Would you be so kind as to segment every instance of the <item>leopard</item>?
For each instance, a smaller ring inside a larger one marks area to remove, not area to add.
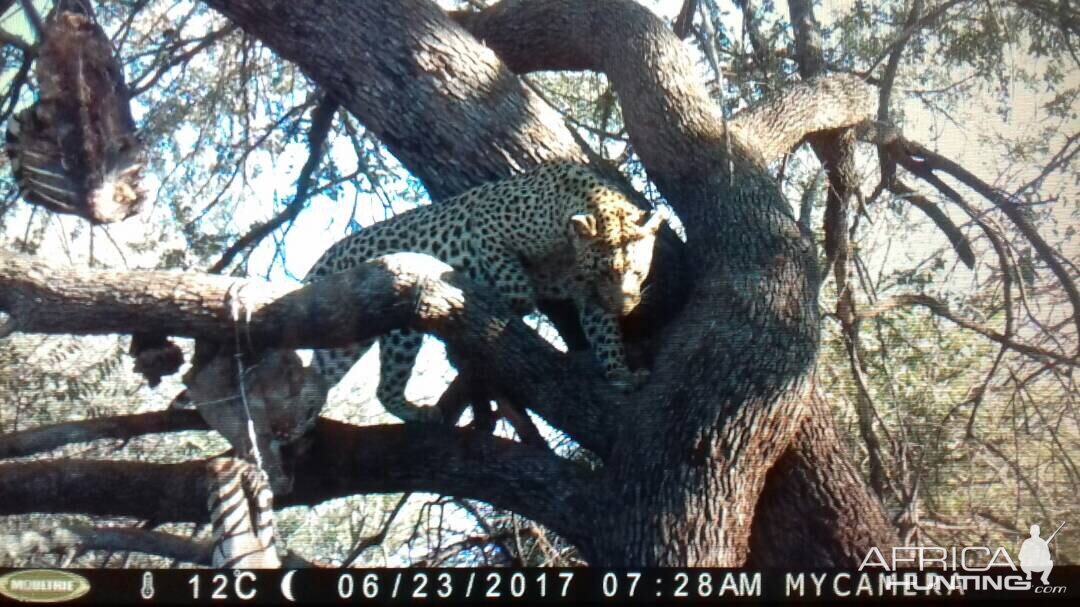
[[[496,292],[515,314],[525,316],[536,310],[538,299],[564,300],[573,302],[591,350],[607,379],[619,390],[629,392],[639,388],[649,376],[646,369],[630,370],[618,319],[632,312],[643,298],[643,284],[650,271],[659,227],[669,218],[664,209],[646,210],[636,205],[617,183],[585,164],[556,161],[502,180],[485,183],[438,203],[419,206],[365,228],[335,243],[317,260],[303,280],[307,282],[350,269],[377,257],[398,253],[425,253],[449,265],[475,285]],[[441,422],[440,409],[406,401],[405,388],[422,343],[422,333],[403,327],[379,337],[380,378],[375,394],[387,412],[406,422]],[[373,343],[374,339],[346,347],[314,351],[312,363],[329,387],[337,384]]]

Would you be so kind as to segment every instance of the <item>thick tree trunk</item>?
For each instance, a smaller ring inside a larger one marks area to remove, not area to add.
[[[596,494],[596,530],[582,551],[596,564],[737,565],[748,555],[750,523],[766,471],[790,441],[801,412],[807,375],[814,365],[818,327],[816,300],[818,277],[814,248],[800,234],[774,181],[760,162],[760,156],[737,137],[727,138],[718,114],[693,75],[693,70],[673,33],[642,6],[623,0],[550,1],[500,3],[473,27],[500,55],[510,55],[488,32],[504,32],[521,49],[534,49],[535,67],[569,58],[607,74],[619,94],[629,132],[651,176],[685,222],[697,272],[697,288],[658,351],[651,385],[621,405],[613,430],[613,450],[605,465],[605,491]],[[210,3],[319,79],[326,66],[297,53],[296,29],[264,25],[267,15],[293,10],[278,2],[215,2]],[[378,47],[355,32],[339,39],[357,40],[353,53],[377,54],[374,65],[400,65],[402,51],[409,57],[424,56],[430,49],[425,45]],[[406,38],[423,41],[432,30],[449,37],[453,27],[418,9],[409,16]],[[388,2],[372,2],[363,29],[374,32],[403,26]],[[504,130],[520,132],[520,123],[484,124],[485,136],[497,141]],[[474,45],[454,34],[455,46],[439,48],[468,60]],[[318,11],[296,11],[305,28],[320,29]],[[444,155],[424,155],[428,173]],[[411,86],[401,97],[426,92]]]
[[[457,16],[474,37],[426,0],[292,2],[285,0],[206,0],[211,5],[305,71],[378,135],[437,198],[549,159],[581,157],[580,151],[552,112],[522,86],[513,73],[541,69],[591,69],[604,72],[617,90],[630,136],[651,177],[686,225],[693,283],[688,299],[655,345],[651,382],[637,394],[621,396],[586,378],[563,384],[564,375],[545,379],[525,358],[510,356],[502,363],[509,373],[528,373],[513,396],[602,457],[605,465],[595,474],[546,454],[448,430],[424,436],[445,439],[454,467],[425,474],[398,453],[364,469],[382,480],[368,490],[437,490],[479,497],[531,516],[568,536],[597,565],[735,566],[747,562],[780,563],[803,555],[785,536],[790,515],[870,521],[854,534],[829,533],[824,524],[806,527],[826,564],[850,564],[871,545],[890,542],[877,502],[855,499],[864,486],[840,451],[827,414],[805,406],[818,346],[818,272],[815,248],[799,229],[764,163],[774,150],[814,129],[846,127],[868,117],[858,90],[840,85],[841,97],[810,95],[807,103],[787,104],[781,119],[750,113],[728,133],[673,33],[650,12],[629,0],[558,0],[506,1],[478,15]],[[452,326],[446,336],[457,354],[478,362],[507,351],[507,343],[529,343],[524,336],[455,334]],[[351,480],[333,477],[329,468],[312,468],[309,479],[298,474],[297,499],[338,495]],[[512,456],[521,460],[483,466],[483,476],[473,475],[468,463]],[[545,352],[545,370],[564,371],[569,363]],[[445,461],[436,455],[423,460],[438,469]],[[61,478],[41,490],[64,491]],[[782,126],[783,137],[756,125]],[[68,480],[74,486],[88,478],[85,472]],[[807,413],[820,423],[801,425]],[[405,448],[389,439],[386,448]]]
[[[205,1],[300,68],[363,122],[426,187],[435,200],[450,196],[480,183],[502,178],[545,161],[585,158],[557,113],[534,94],[499,61],[495,54],[454,24],[440,8],[428,0],[296,2],[209,0]]]
[[[884,551],[899,541],[877,497],[862,479],[860,472],[851,462],[836,431],[828,405],[815,396],[809,400],[809,410],[790,446],[769,471],[755,512],[751,536],[750,566],[764,568],[853,567],[865,559],[867,546],[876,546]]]
[[[820,87],[794,91],[782,108],[768,107],[745,116],[728,141],[719,118],[696,83],[674,36],[644,9],[628,2],[547,0],[524,3],[505,1],[480,14],[463,14],[456,17],[519,72],[541,69],[594,69],[605,72],[618,92],[629,132],[649,172],[688,227],[688,240],[699,272],[697,289],[659,354],[651,398],[635,401],[642,406],[627,417],[609,465],[613,493],[622,495],[625,505],[598,541],[597,562],[668,564],[737,564],[747,558],[749,527],[765,471],[787,444],[798,422],[803,383],[816,352],[816,269],[812,250],[801,240],[781,198],[760,163],[788,149],[810,131],[856,123],[872,115],[867,92],[842,81],[824,94]],[[864,501],[876,540],[890,540],[890,531],[874,501]],[[822,478],[812,470],[795,465],[786,482],[772,483],[775,491]],[[822,416],[809,429],[819,436],[831,428],[831,418]],[[835,465],[839,453],[810,448],[805,455],[828,455],[826,462]],[[763,546],[781,537],[759,526]],[[824,550],[849,555],[857,542]],[[862,482],[848,474],[829,489]],[[856,539],[833,534],[821,538],[824,543]],[[846,495],[866,495],[857,485]]]

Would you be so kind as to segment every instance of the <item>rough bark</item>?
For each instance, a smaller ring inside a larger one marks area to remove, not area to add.
[[[895,531],[878,498],[871,492],[847,454],[833,424],[829,407],[815,396],[810,400],[807,414],[790,446],[769,472],[754,517],[748,565],[763,568],[800,568],[808,566],[845,568],[857,565],[866,556],[865,547],[873,544],[883,550],[898,542]]]
[[[276,51],[283,58],[297,64],[382,141],[412,174],[421,180],[435,200],[451,196],[479,183],[503,178],[544,161],[585,158],[558,116],[505,67],[493,53],[453,23],[439,7],[427,0],[408,0],[365,2],[290,2],[259,0],[206,0],[208,4]]]
[[[818,268],[813,244],[803,235],[764,164],[769,150],[803,138],[810,129],[850,126],[862,106],[832,105],[819,97],[787,108],[784,120],[758,121],[784,132],[780,136],[749,126],[727,132],[674,34],[649,11],[629,0],[507,0],[477,15],[458,17],[482,44],[425,0],[299,3],[282,0],[206,0],[234,22],[304,70],[369,127],[438,198],[551,158],[577,158],[580,153],[561,124],[512,74],[537,69],[590,69],[606,73],[618,94],[630,137],[648,172],[687,227],[693,286],[687,301],[657,342],[651,382],[641,392],[624,397],[609,393],[566,370],[571,362],[538,346],[515,353],[511,348],[532,342],[518,333],[520,322],[488,313],[470,317],[472,306],[451,306],[449,324],[421,326],[446,338],[458,356],[505,366],[516,398],[602,456],[605,467],[590,476],[547,453],[476,434],[442,429],[363,429],[363,441],[323,434],[297,475],[296,499],[316,500],[359,491],[424,490],[474,496],[534,518],[573,540],[592,563],[600,565],[740,565],[751,555],[751,528],[766,475],[799,430],[818,341]],[[58,511],[153,510],[184,518],[203,517],[201,502],[190,495],[204,490],[185,466],[137,468],[122,496],[98,502],[76,492],[91,479],[104,486],[144,464],[76,463],[70,474],[54,463],[11,464],[0,477],[1,489],[15,491],[10,512],[37,510],[42,502]],[[812,541],[846,543],[822,549],[830,555],[855,555],[882,538],[871,533],[855,537],[823,536]],[[824,458],[821,469],[842,471],[845,464],[838,451],[807,450],[803,459]],[[837,494],[860,479],[840,474],[816,485]],[[753,546],[779,546],[778,526],[761,530]],[[829,501],[785,502],[824,515],[832,505]],[[36,497],[16,481],[37,476]],[[398,290],[394,294],[413,306],[416,292]],[[157,474],[174,475],[176,483],[161,483]]]
[[[716,492],[706,490],[683,502],[674,490],[651,492],[668,500],[658,504],[639,499],[628,510],[651,513],[667,538],[641,538],[633,559],[672,564],[685,562],[738,563],[745,555],[745,504],[754,502],[759,481],[754,472],[766,469],[775,453],[756,441],[785,445],[787,428],[776,415],[794,414],[797,407],[783,398],[797,394],[799,381],[812,358],[815,335],[813,262],[807,259],[778,199],[760,170],[760,163],[797,143],[808,131],[854,124],[872,115],[872,101],[865,88],[838,86],[830,92],[842,95],[834,105],[812,98],[806,103],[785,103],[782,113],[766,107],[748,114],[731,134],[736,158],[727,158],[727,144],[717,112],[708,104],[671,36],[647,11],[624,2],[503,2],[482,13],[457,17],[517,72],[539,69],[595,69],[606,73],[619,95],[630,135],[651,176],[687,224],[691,250],[702,268],[713,258],[728,266],[712,276],[698,276],[699,318],[694,318],[693,302],[678,323],[688,331],[669,338],[683,350],[666,358],[662,349],[659,361],[709,360],[718,366],[732,365],[720,374],[702,372],[700,377],[665,378],[671,388],[660,402],[683,416],[696,404],[702,417],[687,416],[690,433],[667,440],[683,449],[705,438],[716,455],[740,451],[747,468],[742,470],[737,457],[724,457],[722,467],[735,474],[726,477],[715,470],[693,477],[684,451],[667,462],[645,449],[647,461],[661,462],[645,474],[653,478],[676,477],[699,489],[714,481]],[[769,274],[770,262],[790,259],[792,274],[776,271],[765,292],[739,289],[708,292],[709,286],[734,284],[741,272]],[[742,332],[735,319],[753,317],[744,306],[778,297],[796,305],[767,311],[759,325]],[[751,342],[757,355],[768,339],[782,340],[772,355],[732,361],[732,354]],[[675,421],[656,419],[655,411],[645,410],[630,418],[679,434]],[[756,423],[766,428],[745,442],[712,439]],[[740,390],[761,381],[767,395],[750,395]],[[618,522],[630,530],[650,525],[640,520]],[[722,326],[715,335],[701,329],[707,322]],[[692,527],[720,518],[714,529]],[[633,487],[629,493],[650,495],[648,488]],[[708,535],[717,528],[727,529],[728,534]],[[680,154],[679,149],[695,149],[694,155]],[[737,402],[727,414],[713,415]],[[777,373],[762,379],[765,368]],[[876,529],[885,539],[888,527]],[[734,164],[734,177],[725,170]]]
[[[483,500],[542,522],[572,541],[583,542],[590,531],[588,495],[596,475],[576,463],[552,456],[550,451],[465,429],[419,424],[356,427],[324,419],[317,423],[308,453],[297,459],[296,484],[292,493],[275,499],[275,506],[316,505],[330,499],[361,493],[431,491]],[[206,460],[167,464],[138,462],[45,460],[0,464],[0,515],[34,512],[126,516],[157,521],[208,521]]]
[[[394,328],[410,327],[440,336],[448,344],[451,360],[482,361],[494,390],[513,402],[524,402],[584,446],[602,454],[608,451],[612,437],[608,415],[617,410],[615,399],[597,367],[583,354],[564,356],[499,304],[486,305],[483,295],[460,283],[449,267],[427,256],[412,254],[392,255],[296,289],[260,281],[194,273],[75,270],[16,255],[0,252],[0,311],[8,313],[19,329],[26,332],[88,334],[142,331],[232,343],[239,330],[244,343],[256,348],[301,348],[343,346],[384,334]],[[234,305],[241,301],[240,322],[233,321]]]

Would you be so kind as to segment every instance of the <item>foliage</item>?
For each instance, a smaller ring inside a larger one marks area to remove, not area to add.
[[[836,315],[837,292],[830,280],[820,296],[826,317],[817,388],[833,407],[852,452],[865,464],[873,450],[886,464],[888,480],[880,492],[906,541],[947,545],[1015,545],[1030,522],[1076,520],[1080,475],[1075,466],[1080,429],[1073,368],[1011,350],[922,308],[901,307],[862,321],[857,347],[871,409],[865,410]],[[294,200],[319,92],[302,73],[198,2],[125,0],[100,4],[99,18],[123,57],[140,128],[150,149],[154,210],[122,225],[92,230],[18,204],[8,168],[0,166],[0,240],[5,248],[111,267],[206,269],[241,235],[284,210]],[[945,151],[1018,203],[1077,275],[1078,170],[1076,12],[1047,0],[855,3],[823,15],[825,53],[830,70],[871,74],[880,79],[891,52],[901,49],[889,116],[894,122]],[[947,213],[973,243],[978,259],[974,269],[961,266],[945,238],[908,201],[886,192],[868,200],[852,228],[855,301],[863,311],[898,294],[917,293],[944,301],[954,313],[1026,343],[1070,356],[1077,339],[1060,286],[1022,236],[995,210],[970,216],[928,187],[922,192]],[[356,119],[338,111],[301,214],[241,256],[227,271],[287,279],[302,275],[327,242],[428,199],[421,187]],[[55,422],[162,408],[180,388],[175,381],[150,392],[127,370],[126,339],[12,337],[0,342],[0,432],[10,432]],[[357,563],[503,564],[564,565],[579,562],[563,540],[519,517],[480,504],[438,496],[412,496],[377,549],[363,550]],[[701,73],[728,116],[796,80],[793,35],[783,5],[738,1],[734,6],[701,0],[689,41]],[[618,101],[602,75],[561,73],[530,76],[528,81],[598,155],[616,165],[656,202],[623,126]],[[340,559],[382,528],[398,496],[343,499],[308,510],[282,511],[280,529],[289,546],[306,557]],[[804,221],[822,244],[823,195],[818,162],[804,147],[774,167],[797,216],[804,198],[812,203]],[[204,436],[156,436],[126,444],[78,445],[78,454],[159,460],[162,453],[213,456],[222,444]],[[349,386],[366,385],[369,391],[339,402],[329,415],[351,421],[373,415],[371,361]],[[436,393],[449,380],[438,352],[427,352],[430,374],[421,391]],[[1080,562],[1080,535],[1062,534],[1056,545],[1058,562]],[[881,175],[868,150],[857,159],[865,191],[873,190]],[[0,532],[63,522],[59,516],[0,521]],[[3,47],[4,83],[12,81],[24,55],[12,45]],[[27,103],[35,89],[32,77],[26,89],[8,89],[2,105]],[[93,553],[79,563],[103,566],[129,561]],[[677,3],[643,2],[674,16]],[[1008,263],[1003,264],[990,235],[1000,235]],[[476,7],[481,2],[443,2],[446,8]],[[914,3],[922,7],[906,40]],[[869,444],[864,421],[881,442]]]

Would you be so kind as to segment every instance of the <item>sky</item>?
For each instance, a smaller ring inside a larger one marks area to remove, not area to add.
[[[382,202],[361,194],[353,205],[354,189],[347,185],[339,202],[317,195],[288,231],[283,244],[286,254],[284,263],[273,263],[277,244],[271,237],[253,252],[249,267],[260,274],[269,267],[267,278],[294,281],[301,278],[331,242],[346,235],[351,219],[367,225],[387,217]],[[917,141],[930,142],[941,152],[969,167],[992,183],[1001,170],[1002,152],[979,141],[989,130],[1008,134],[1022,131],[1039,122],[1039,105],[1044,100],[1032,95],[1014,97],[1013,110],[1008,120],[986,115],[977,107],[960,108],[956,124],[937,120],[912,100],[905,101],[906,133]],[[235,224],[238,230],[269,218],[293,197],[295,189],[295,178],[307,155],[306,145],[302,142],[291,145],[280,157],[254,156],[250,164],[261,176],[247,180],[247,190],[241,193],[247,202],[237,205]],[[48,239],[52,244],[42,250],[68,258],[73,262],[85,262],[90,250],[85,237],[70,243],[66,234],[79,220],[68,217],[57,217]],[[106,240],[99,238],[94,249],[95,258],[108,264],[123,267],[151,267],[157,262],[156,251],[151,250],[140,256],[129,251],[121,261]],[[890,259],[871,260],[876,264],[902,264],[923,254],[927,247],[938,248],[946,245],[944,238],[929,228],[908,251],[890,251]],[[118,242],[138,240],[159,211],[152,204],[148,213],[108,228],[110,237]],[[663,18],[672,19],[682,7],[682,0],[641,0]],[[329,151],[344,172],[355,167],[355,155],[350,145],[340,144]],[[851,2],[827,0],[819,16],[826,25],[837,10]],[[193,146],[195,132],[182,129],[173,135],[182,148]],[[741,26],[740,12],[728,5],[729,31],[739,31]],[[405,210],[411,205],[391,192],[394,213]],[[429,363],[442,356],[437,351],[425,354],[424,360]],[[10,17],[0,23],[19,26],[19,19]],[[160,243],[183,249],[183,242]],[[24,207],[17,215],[27,217],[30,211]],[[136,104],[136,119],[145,110]],[[780,2],[777,10],[785,11],[786,3]],[[149,190],[157,189],[152,177]],[[11,224],[19,225],[19,216]],[[430,397],[432,390],[422,390]],[[374,367],[368,360],[365,367]]]
[[[1046,100],[1037,95],[1015,95],[1009,119],[986,114],[974,104],[956,112],[956,124],[935,119],[913,100],[904,101],[905,131],[912,139],[925,142],[934,141],[933,147],[993,183],[1007,161],[1002,151],[984,143],[981,138],[991,131],[1008,136],[1032,128],[1041,122],[1040,104]],[[285,239],[286,265],[272,264],[276,244],[268,239],[252,254],[250,267],[259,270],[270,266],[269,278],[277,280],[295,280],[303,275],[331,242],[345,235],[353,213],[352,196],[348,187],[340,202],[324,197],[313,197],[308,208],[295,222]],[[296,143],[270,167],[268,156],[253,158],[252,165],[261,168],[262,178],[250,180],[245,204],[239,204],[236,219],[238,229],[269,218],[295,194],[295,178],[307,155],[306,144]],[[336,404],[328,413],[342,419],[377,415],[380,421],[390,421],[373,400],[378,362],[374,348],[333,395]],[[433,403],[453,373],[447,364],[439,342],[428,339],[406,395],[416,402]],[[73,242],[66,235],[79,220],[68,217],[56,217],[42,254],[82,263],[88,258],[89,249],[85,236]],[[931,229],[917,235],[907,251],[890,250],[869,261],[875,266],[905,265],[928,250],[948,246],[943,237]],[[155,250],[142,256],[129,252],[125,261],[113,254],[104,239],[98,238],[94,257],[116,267],[151,267],[157,262]],[[155,211],[152,207],[146,215],[109,227],[109,235],[118,242],[139,241]],[[381,201],[361,200],[355,219],[364,226],[386,218]],[[640,0],[663,18],[671,20],[682,6],[682,0]],[[352,147],[344,144],[329,150],[344,172],[356,166]],[[172,388],[139,392],[148,402],[172,395],[164,392],[179,389],[174,375]],[[827,24],[829,14],[850,2],[825,0],[821,18]],[[174,135],[181,147],[194,145],[194,132],[181,130]],[[729,31],[739,31],[742,25],[738,11],[730,10]],[[10,225],[19,225],[31,212],[24,205]],[[395,213],[411,206],[398,197],[393,198]],[[1064,252],[1071,259],[1080,260],[1076,250]],[[784,11],[785,2],[777,2],[779,10]],[[0,20],[0,27],[13,22]],[[267,202],[277,200],[277,209]],[[1075,188],[1071,193],[1076,202]]]
[[[988,114],[976,104],[956,110],[955,123],[933,116],[914,100],[898,94],[906,118],[905,133],[911,138],[928,144],[993,184],[1007,168],[1005,154],[982,140],[989,133],[1014,135],[1037,126],[1042,119],[1040,108],[1046,96],[1014,93],[1009,118]],[[388,217],[382,202],[347,185],[338,201],[315,195],[284,237],[285,262],[275,258],[280,232],[265,241],[252,253],[249,266],[252,271],[275,280],[298,281],[332,241],[347,235],[352,219],[365,226]],[[294,196],[296,175],[307,157],[306,142],[291,144],[283,154],[273,159],[265,154],[255,154],[250,161],[251,173],[260,175],[246,180],[246,190],[238,192],[245,202],[238,205],[234,221],[238,231],[272,216]],[[91,249],[85,235],[69,241],[68,233],[81,220],[57,215],[41,252],[85,264]],[[915,235],[913,245],[901,250],[880,248],[879,258],[870,260],[872,267],[901,266],[925,255],[926,250],[948,246],[943,237],[930,227]],[[96,260],[117,267],[153,267],[157,262],[157,249],[139,255],[128,250],[121,260],[106,238],[98,238],[92,251]],[[148,213],[108,227],[108,237],[120,243],[138,241],[161,211],[150,203]],[[663,18],[671,19],[678,14],[683,0],[640,0]],[[350,145],[341,142],[329,151],[343,172],[355,168],[355,155]],[[840,9],[851,5],[848,0],[826,0],[818,17],[826,25]],[[25,24],[12,9],[0,20],[0,24],[20,33]],[[725,5],[729,31],[741,31],[741,14],[732,6]],[[195,133],[190,129],[180,129],[173,136],[183,149],[194,145]],[[436,349],[426,348],[422,366],[436,368],[443,355]],[[406,210],[411,204],[391,190],[390,197],[394,214]],[[18,225],[31,215],[28,207],[22,206],[9,225]],[[439,392],[429,386],[421,390],[428,401]],[[183,241],[160,243],[161,247],[185,248]],[[134,109],[137,120],[146,109],[136,103]],[[1080,259],[1076,251],[1065,251],[1067,258]],[[148,190],[156,191],[155,177],[151,176]],[[441,378],[448,374],[444,367],[433,374]],[[370,372],[376,364],[369,360],[363,365]],[[785,2],[776,3],[784,19]],[[1054,212],[1067,213],[1071,210],[1063,205]],[[1075,203],[1075,188],[1070,192]],[[454,3],[442,0],[449,7]]]

